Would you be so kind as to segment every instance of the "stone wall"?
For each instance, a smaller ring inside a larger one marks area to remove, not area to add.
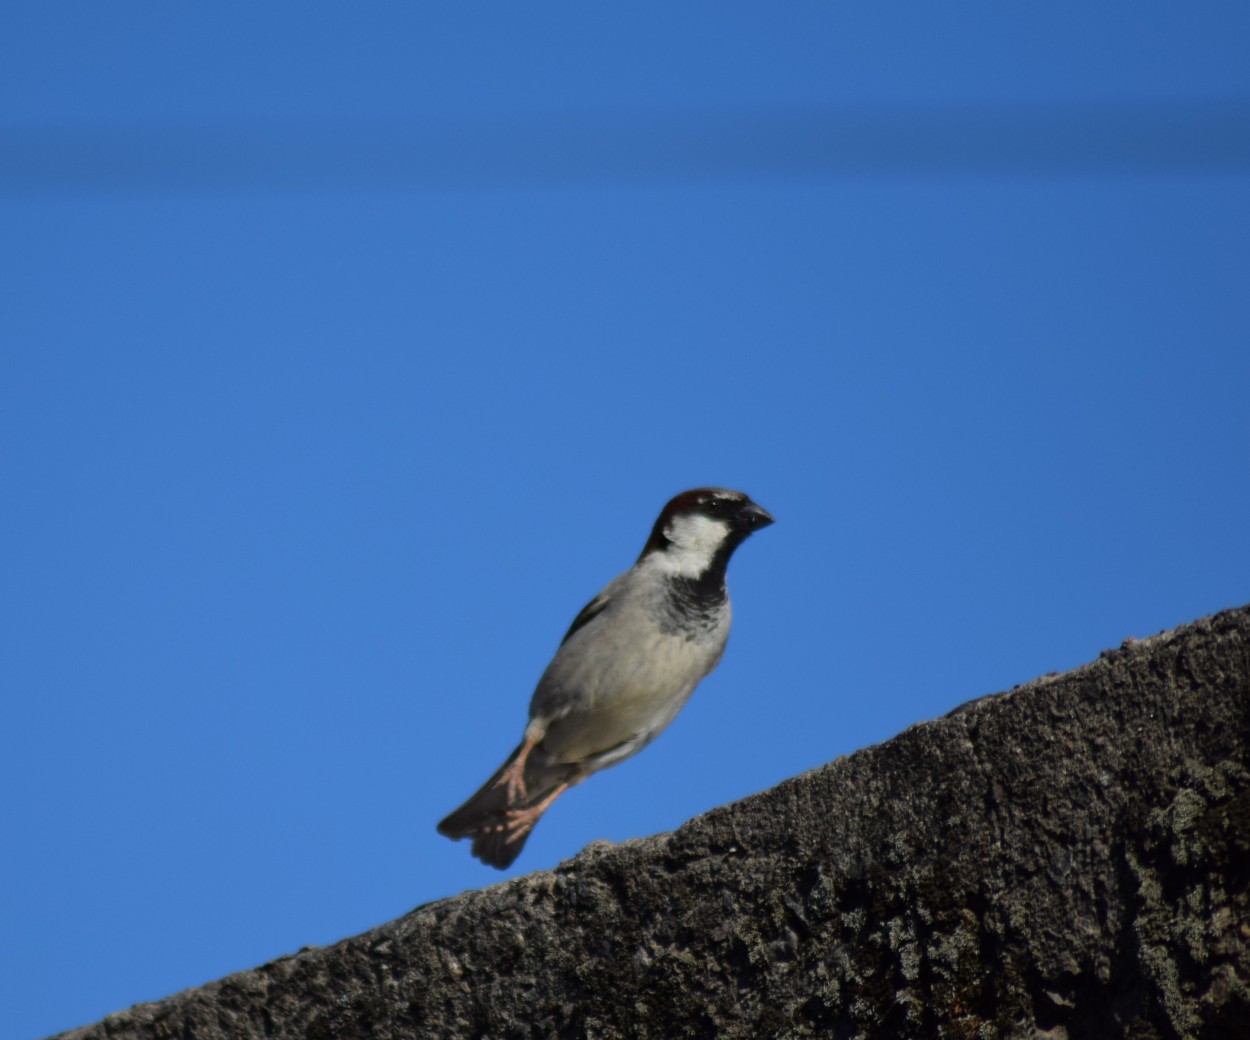
[[[433,904],[356,938],[294,955],[63,1035],[68,1038],[243,1038],[335,1040],[402,1037],[893,1037],[1250,1038],[1250,608],[1241,608],[1104,654],[1088,666],[967,704],[942,718],[694,820],[672,834],[616,845],[593,845],[563,866]]]

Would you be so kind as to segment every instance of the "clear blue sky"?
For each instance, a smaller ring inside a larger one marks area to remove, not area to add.
[[[672,5],[9,3],[0,15],[0,476],[3,889],[5,1034],[30,1039],[382,923],[428,901],[501,880],[433,829],[519,738],[532,686],[576,610],[636,555],[658,508],[676,490],[709,482],[744,488],[778,518],[740,551],[729,573],[738,623],[723,664],[655,746],[566,796],[539,826],[513,873],[552,867],[593,840],[649,836],[992,692],[1088,661],[1106,648],[1250,599],[1250,8],[1245,4],[746,4]]]

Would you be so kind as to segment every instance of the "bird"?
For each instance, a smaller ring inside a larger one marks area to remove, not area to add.
[[[535,688],[521,742],[479,790],[437,825],[438,832],[454,840],[472,838],[471,854],[486,865],[505,870],[517,858],[534,826],[560,795],[595,772],[617,764],[642,750],[672,722],[700,681],[718,665],[727,642],[733,616],[724,576],[731,555],[750,534],[775,522],[770,513],[742,492],[718,487],[702,487],[681,492],[664,505],[635,564],[613,580],[577,614]]]

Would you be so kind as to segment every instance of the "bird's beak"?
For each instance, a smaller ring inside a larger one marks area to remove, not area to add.
[[[747,502],[738,510],[734,520],[734,525],[738,530],[748,533],[762,528],[774,523],[774,518],[770,513],[754,502]]]

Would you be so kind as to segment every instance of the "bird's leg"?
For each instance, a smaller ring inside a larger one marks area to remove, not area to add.
[[[577,775],[560,783],[540,801],[534,805],[521,809],[510,809],[506,813],[508,835],[505,839],[505,844],[510,844],[529,832],[541,816],[561,794],[582,779],[582,775]]]
[[[508,806],[522,803],[529,797],[525,781],[525,769],[529,755],[533,749],[541,740],[541,736],[532,736],[527,732],[521,746],[512,762],[501,773],[497,784],[505,786]]]

